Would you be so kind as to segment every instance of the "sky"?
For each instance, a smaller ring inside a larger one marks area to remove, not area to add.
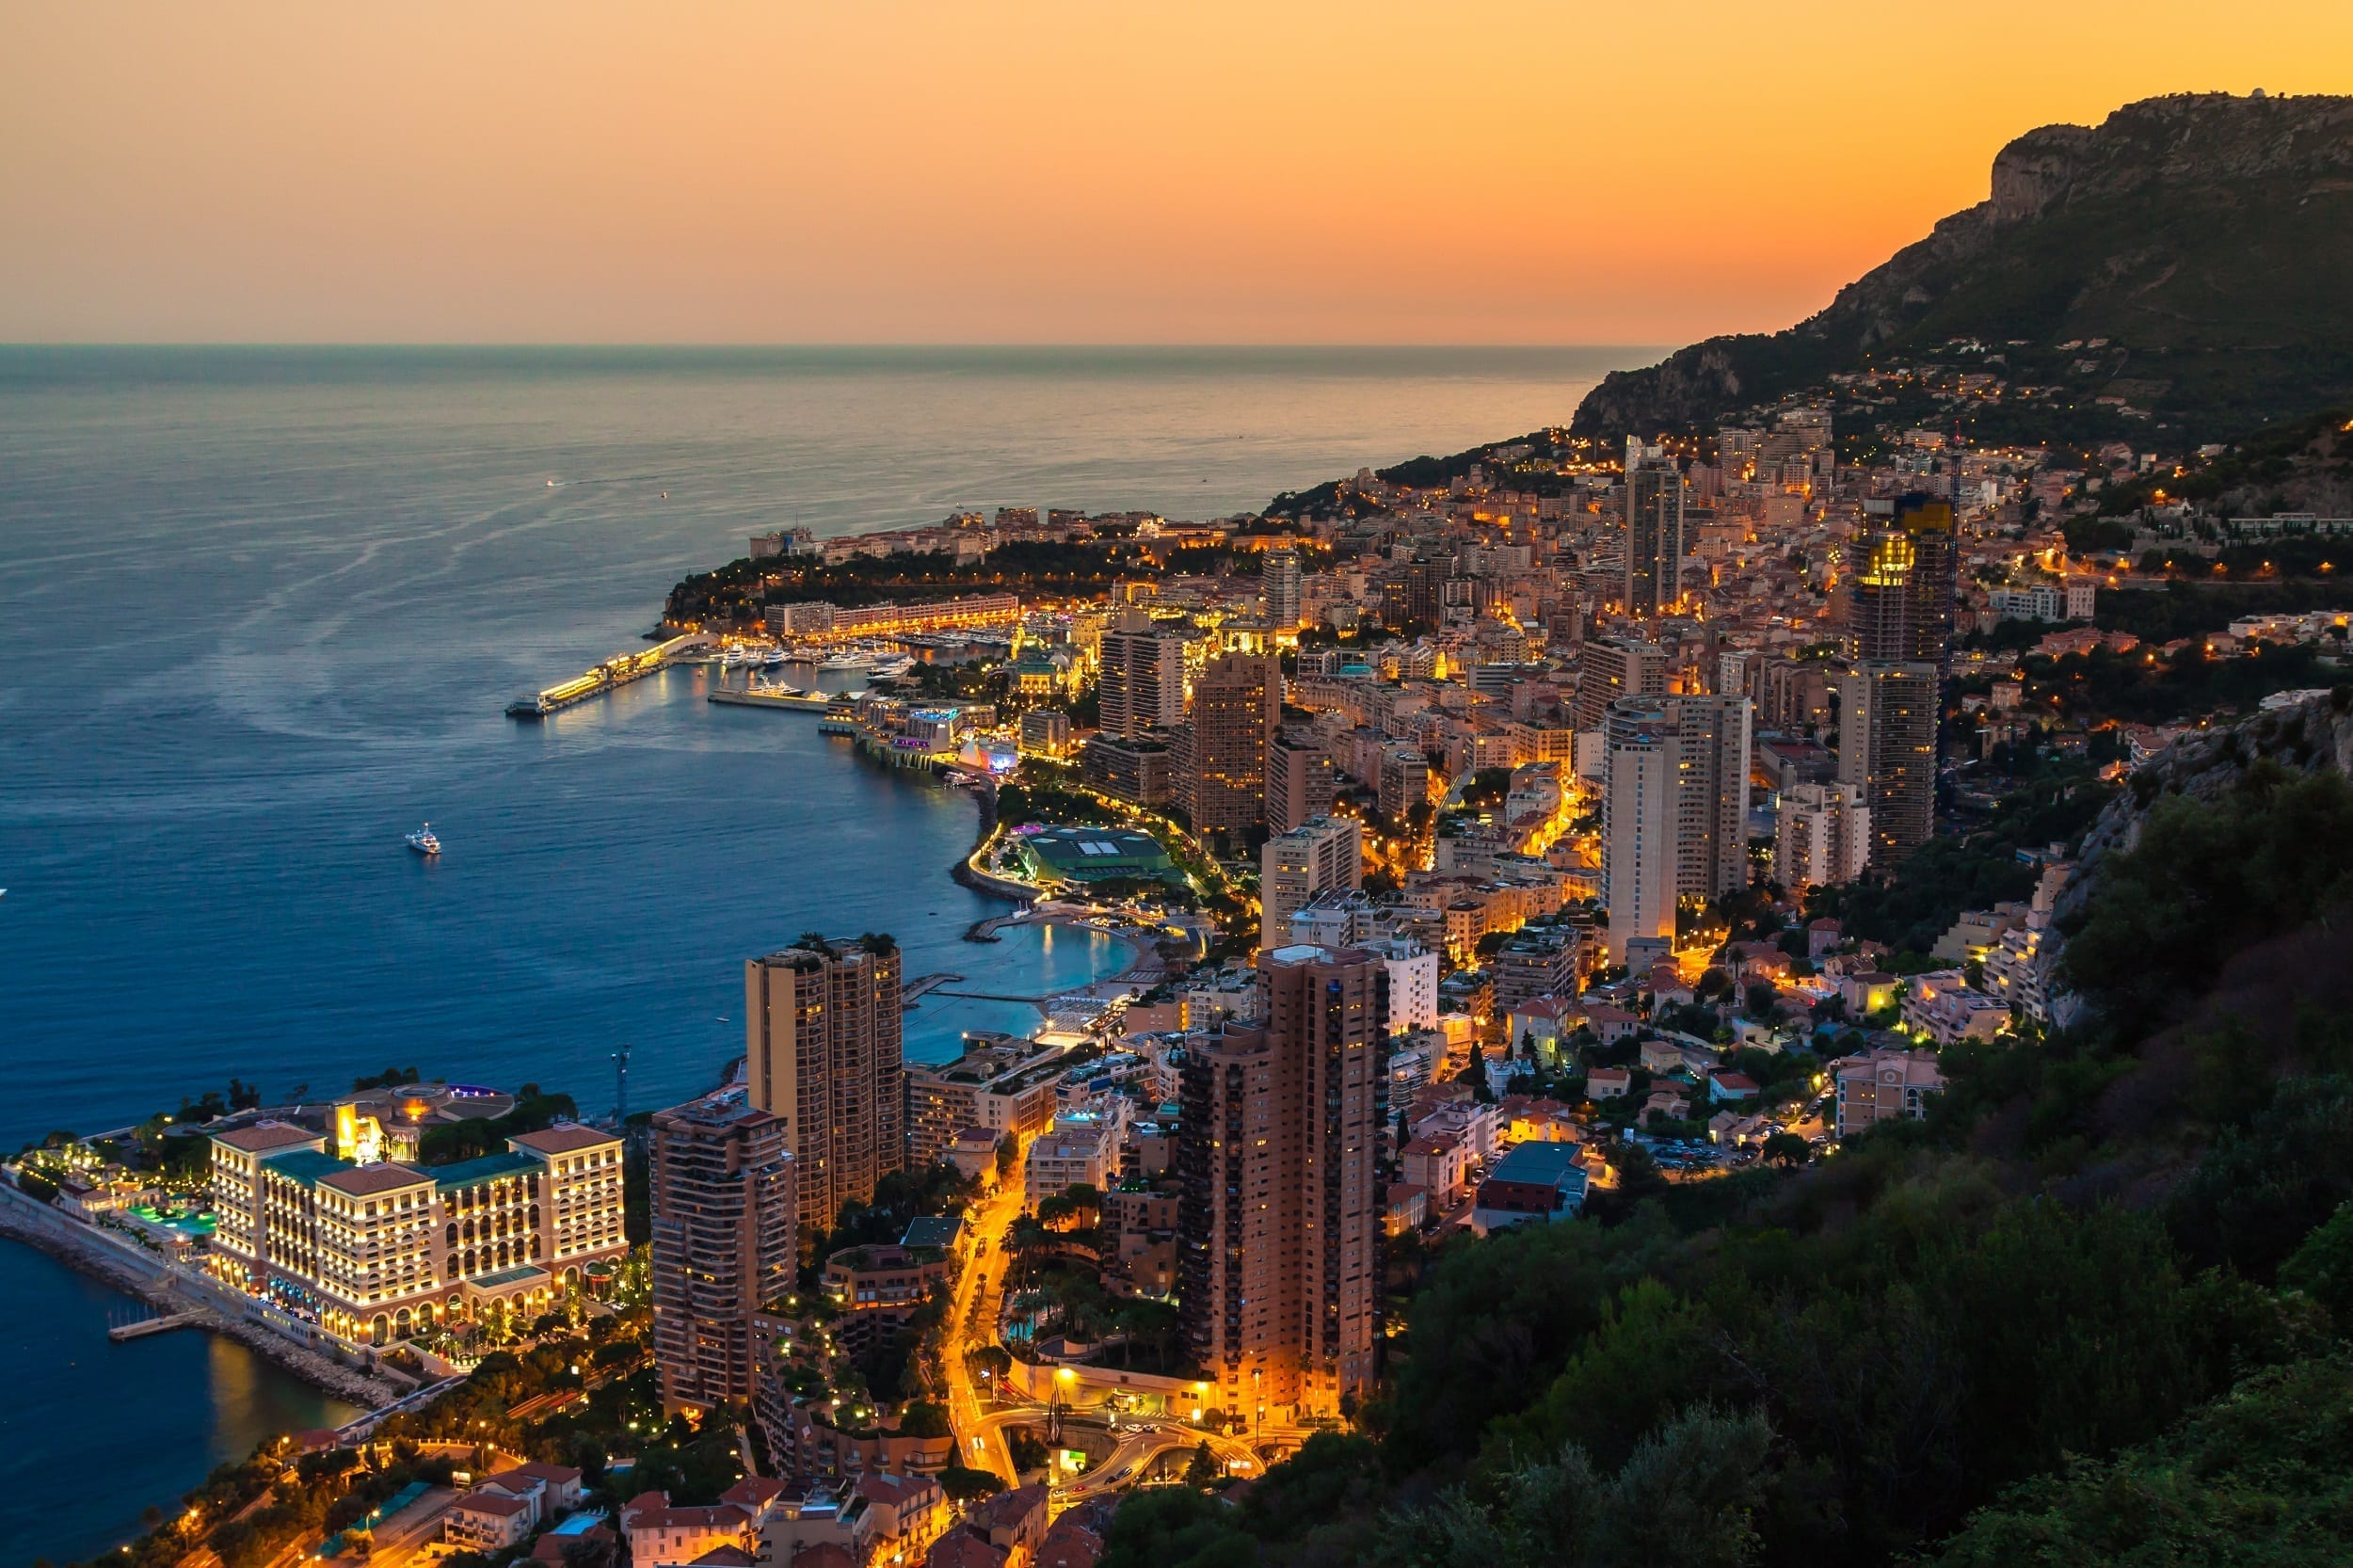
[[[2343,0],[1658,0],[1608,7],[1578,0],[680,0],[344,4],[310,0],[0,0],[0,342],[1659,344],[1790,324],[1947,213],[1985,199],[1992,155],[2017,133],[2170,90],[2353,91],[2353,7]]]

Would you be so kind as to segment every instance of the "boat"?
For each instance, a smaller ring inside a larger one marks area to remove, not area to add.
[[[861,650],[847,650],[833,655],[822,662],[818,667],[823,671],[842,672],[870,670],[874,663],[874,655]]]
[[[788,662],[788,654],[780,648],[772,648],[762,655],[761,662],[763,667],[772,669],[784,666]]]
[[[405,841],[411,850],[429,857],[438,856],[442,849],[440,841],[427,822],[418,829],[405,836]]]

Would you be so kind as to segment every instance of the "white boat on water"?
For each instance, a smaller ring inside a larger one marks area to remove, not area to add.
[[[774,648],[765,651],[761,658],[762,666],[770,669],[783,667],[788,662],[788,654],[780,648]]]
[[[429,857],[438,856],[441,850],[440,842],[430,827],[430,824],[426,823],[418,829],[406,835],[405,841],[411,850]]]
[[[875,661],[872,654],[860,650],[847,650],[828,657],[818,666],[822,671],[840,672],[871,670]]]
[[[906,655],[891,655],[877,661],[872,668],[877,677],[893,678],[904,675],[913,668],[916,661]]]

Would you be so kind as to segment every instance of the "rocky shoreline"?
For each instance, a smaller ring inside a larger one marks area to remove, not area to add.
[[[200,1314],[193,1327],[232,1338],[323,1392],[368,1410],[379,1409],[410,1390],[406,1385],[374,1375],[289,1339],[265,1325],[233,1315],[210,1302],[176,1291],[174,1278],[159,1260],[154,1273],[146,1273],[86,1226],[11,1190],[0,1196],[0,1237],[31,1247],[122,1293],[166,1312]]]

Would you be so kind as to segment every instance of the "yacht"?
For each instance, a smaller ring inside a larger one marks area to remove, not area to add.
[[[431,857],[439,856],[442,847],[427,822],[418,829],[406,835],[405,840],[408,847],[419,854]]]
[[[818,666],[821,670],[838,672],[870,670],[875,662],[872,654],[861,650],[846,650],[828,657]]]
[[[761,657],[762,667],[773,669],[784,666],[788,662],[788,655],[782,648],[771,648]]]

